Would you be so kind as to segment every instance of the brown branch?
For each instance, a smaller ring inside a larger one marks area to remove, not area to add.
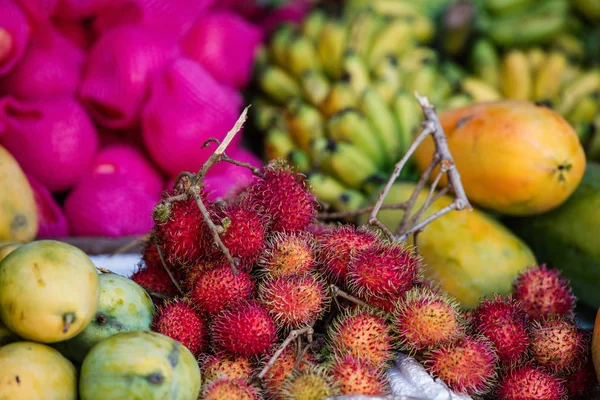
[[[292,330],[284,341],[273,355],[265,366],[260,372],[257,377],[259,379],[263,379],[266,374],[269,370],[275,363],[279,357],[291,342],[301,335],[308,334],[312,335],[313,329],[312,327],[306,327],[296,330]]]
[[[149,240],[151,236],[151,234],[149,233],[145,235],[134,239],[122,246],[113,251],[109,256],[110,257],[125,253],[134,248],[139,244]]]
[[[157,239],[155,237],[154,242],[154,243],[162,265],[164,269],[167,273],[170,279],[173,283],[177,289],[179,293],[183,295],[184,293],[181,287],[168,267],[165,259],[163,255],[162,250],[159,244]]]
[[[318,214],[318,218],[323,219],[333,219],[353,217],[369,213],[373,210],[374,206],[368,206],[356,210],[352,210],[336,212],[323,212]],[[381,205],[381,210],[389,210],[406,209],[408,201],[403,203],[389,204],[385,204]]]
[[[225,154],[223,154],[221,158],[221,161],[230,163],[237,166],[242,167],[249,169],[252,173],[253,175],[258,176],[263,176],[263,175],[260,168],[258,168],[247,162],[242,162],[231,158]]]
[[[309,331],[306,335],[308,344],[297,353],[298,355],[295,363],[293,369],[297,369],[301,363],[309,349],[313,346],[315,342],[313,340],[313,330]]]
[[[333,297],[340,297],[352,302],[360,306],[361,306],[373,309],[379,309],[361,300],[356,297],[351,295],[340,289],[340,288],[333,284],[331,284],[330,287],[331,292]]]

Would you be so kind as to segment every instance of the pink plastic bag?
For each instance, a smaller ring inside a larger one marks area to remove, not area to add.
[[[2,12],[0,12],[0,77],[11,71],[24,55],[30,36],[31,30],[25,12],[12,0],[2,0]]]

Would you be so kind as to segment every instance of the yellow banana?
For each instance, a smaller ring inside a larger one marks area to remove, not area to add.
[[[341,22],[330,20],[328,20],[321,30],[319,36],[317,43],[317,52],[320,63],[324,71],[329,78],[339,79],[341,76],[341,61],[343,53],[346,47],[347,32],[345,27]]]
[[[427,64],[414,71],[406,77],[403,87],[410,93],[416,92],[422,96],[426,96],[431,98],[433,93],[437,90],[436,85],[436,80],[438,76],[436,65],[431,64]]]
[[[527,100],[531,97],[533,90],[532,75],[530,66],[527,57],[523,51],[518,49],[513,49],[508,52],[503,59],[502,68],[502,91],[505,97],[510,99]]]
[[[477,77],[481,79],[491,86],[498,88],[500,83],[500,74],[501,62],[500,57],[496,48],[492,42],[486,39],[479,39],[473,46],[471,54],[471,62],[474,73]]]
[[[374,89],[368,89],[363,92],[359,99],[358,107],[371,123],[374,127],[379,136],[385,152],[386,165],[393,165],[397,160],[400,154],[400,143],[397,131],[398,129],[395,118],[391,110],[387,105],[382,97]]]
[[[292,101],[286,108],[284,115],[288,130],[292,138],[297,145],[299,149],[306,151],[310,149],[311,143],[316,137],[325,137],[325,127],[322,114],[315,108],[301,101]]]
[[[330,90],[330,82],[321,71],[309,70],[303,73],[300,82],[304,96],[312,105],[317,106],[323,102]]]
[[[560,114],[565,115],[570,112],[573,107],[583,98],[589,94],[600,91],[600,69],[593,69],[583,74],[568,85],[563,91],[561,100],[556,109]]]
[[[365,62],[353,49],[347,49],[343,55],[342,66],[342,72],[344,77],[357,94],[361,93],[365,89],[370,85],[370,75]]]
[[[355,210],[359,208],[364,204],[366,200],[363,194],[356,190],[348,188],[338,180],[329,175],[314,171],[307,173],[307,178],[313,192],[320,200],[331,206],[338,211],[346,211]]]
[[[315,45],[319,39],[320,34],[327,20],[327,14],[322,10],[314,10],[303,20],[301,29],[304,36],[309,38]]]
[[[323,169],[331,174],[338,179],[344,184],[353,189],[359,189],[370,181],[381,175],[375,163],[356,147],[350,144],[339,142],[333,142],[328,148],[324,156],[322,165]]]
[[[597,93],[590,93],[581,99],[572,109],[566,116],[567,120],[571,122],[577,122],[592,123],[598,114],[600,116],[600,102],[596,94]]]
[[[309,38],[302,36],[295,36],[292,40],[287,49],[286,58],[286,63],[290,71],[295,77],[300,78],[303,72],[310,70],[320,70],[320,66],[319,61],[315,47]]]
[[[294,30],[291,26],[287,25],[283,26],[274,33],[269,44],[269,55],[273,62],[275,64],[283,68],[287,68],[287,49],[289,45],[294,34]]]
[[[358,149],[364,152],[378,167],[382,168],[385,166],[384,149],[373,126],[370,123],[357,109],[347,108],[333,115],[327,122],[327,128],[328,136],[338,142],[344,142],[352,144]]]
[[[400,156],[404,155],[414,140],[415,132],[421,124],[422,118],[422,110],[415,96],[405,91],[399,91],[393,101],[393,109],[398,125],[398,135],[400,142]]]
[[[370,53],[372,45],[380,30],[386,27],[386,24],[383,18],[368,7],[367,9],[362,10],[351,20],[348,34],[347,47],[352,49],[358,54],[366,60],[368,60],[368,54]]]
[[[480,102],[493,101],[501,99],[503,97],[499,91],[482,80],[474,77],[465,77],[461,82],[461,87],[462,91],[468,94],[472,98],[474,102]]]
[[[340,81],[333,85],[330,91],[320,106],[320,108],[324,115],[328,118],[334,114],[346,108],[355,106],[357,102],[357,96],[350,84]]]
[[[431,42],[435,35],[435,31],[436,27],[432,19],[425,15],[420,15],[410,20],[409,19],[412,30],[414,39],[419,42],[427,44]]]
[[[283,159],[288,159],[288,156],[296,147],[294,143],[286,131],[278,128],[270,128],[265,135],[265,155],[268,160]]]
[[[379,14],[384,15],[389,17],[409,19],[418,17],[422,14],[415,2],[409,2],[393,0],[376,0],[371,2],[371,5],[375,11]]]
[[[297,97],[301,96],[302,92],[300,87],[293,77],[289,75],[286,71],[279,67],[275,66],[267,66],[258,72],[258,80],[260,88],[270,97],[276,101],[282,104],[286,102],[291,98]]]
[[[445,100],[440,108],[440,111],[451,109],[459,108],[472,104],[473,100],[470,95],[465,93],[455,94],[457,95],[452,96]]]
[[[540,67],[543,66],[547,59],[548,53],[538,46],[535,46],[527,50],[527,56],[529,64],[533,74],[537,73]]]
[[[405,20],[397,19],[390,22],[386,27],[379,31],[373,42],[368,58],[368,65],[372,68],[376,67],[386,55],[394,55],[398,57],[402,55],[406,49],[410,47],[413,41],[411,27]]]
[[[373,69],[373,79],[372,86],[384,100],[387,104],[391,104],[394,95],[401,85],[400,72],[397,57],[389,55],[382,59],[380,63]]]
[[[402,74],[408,74],[420,68],[426,64],[437,64],[438,56],[435,50],[431,48],[421,46],[415,48],[403,55],[403,56],[400,60],[400,69]]]
[[[486,0],[484,3],[486,8],[490,11],[496,15],[514,14],[522,11],[528,7],[532,4],[534,4],[536,0]]]
[[[568,65],[568,61],[564,53],[553,51],[548,56],[546,61],[539,69],[535,77],[534,96],[535,100],[553,99],[558,94],[560,87],[560,78]]]

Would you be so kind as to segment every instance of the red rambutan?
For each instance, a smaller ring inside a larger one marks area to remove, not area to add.
[[[255,177],[254,181],[246,190],[251,202],[258,204],[266,215],[270,216],[272,232],[284,232],[304,230],[315,221],[317,213],[317,203],[315,195],[311,191],[309,185],[304,176],[300,174],[283,160],[275,160],[264,166],[263,177]]]
[[[325,368],[319,366],[317,367],[307,368],[301,371],[295,371],[286,378],[281,389],[281,398],[287,400],[292,400],[325,399],[330,398],[339,394],[339,388],[333,380],[330,374]]]
[[[554,314],[531,322],[530,327],[531,352],[534,359],[538,364],[552,373],[566,373],[571,372],[581,365],[587,355],[587,339],[583,332],[579,330],[574,320],[570,317],[558,314]]]
[[[255,283],[249,273],[240,270],[236,276],[229,265],[225,264],[215,268],[201,272],[195,279],[194,284],[189,293],[189,296],[201,310],[209,314],[214,315],[240,301],[251,299],[255,292]]]
[[[145,288],[165,295],[171,297],[176,295],[178,291],[175,285],[165,270],[156,268],[152,269],[145,267],[139,267],[130,277],[130,279]]]
[[[347,355],[335,357],[331,366],[330,373],[340,390],[340,395],[349,395],[353,394],[364,395],[386,395],[389,391],[386,378],[382,368],[375,366],[366,360],[347,354]]]
[[[211,270],[224,264],[215,260],[204,260],[200,263],[192,266],[187,267],[184,271],[184,275],[182,285],[185,291],[188,292],[192,291],[196,284],[197,279],[206,271]]]
[[[240,267],[249,270],[258,259],[265,247],[265,239],[267,232],[267,220],[258,212],[256,208],[247,201],[238,201],[232,203],[228,203],[223,207],[218,209],[213,216],[213,221],[215,224],[223,227],[223,231],[219,234],[223,243],[228,249],[232,257],[238,259]],[[210,249],[214,253],[216,258],[221,261],[226,261],[225,257],[214,241],[212,237],[206,236],[207,243],[201,247]]]
[[[491,340],[496,348],[501,363],[506,366],[517,364],[525,360],[528,354],[529,343],[527,314],[518,301],[509,296],[504,297],[496,295],[493,299],[486,299],[481,302],[476,309],[473,316],[473,322],[476,330]]]
[[[592,398],[592,395],[598,382],[592,357],[589,356],[587,362],[582,365],[574,372],[565,378],[565,386],[570,399],[588,399]]]
[[[455,392],[472,396],[485,394],[491,390],[496,382],[497,376],[496,369],[498,358],[493,345],[485,336],[462,336],[454,341],[442,344],[425,355],[425,366],[432,375],[440,379],[451,389]]]
[[[259,264],[261,268],[261,273],[268,277],[277,277],[286,275],[307,273],[315,269],[316,265],[316,243],[313,235],[308,232],[294,232],[292,233],[277,233],[268,237],[267,247],[260,259]]]
[[[540,367],[534,366],[531,362],[517,368],[510,370],[506,376],[502,377],[498,385],[495,398],[499,400],[564,400],[566,393],[563,380],[554,376]]]
[[[434,292],[428,288],[415,287],[407,292],[405,297],[397,303],[396,309],[393,315],[393,325],[403,349],[413,353],[424,350],[455,339],[464,333],[462,318],[456,300],[446,295]]]
[[[367,304],[380,310],[390,314],[393,313],[396,307],[396,303],[405,295],[389,295],[385,294],[378,297],[372,296],[367,292],[363,292],[360,299],[367,303]]]
[[[284,328],[296,328],[314,323],[324,312],[328,302],[328,292],[324,281],[313,274],[307,273],[302,275],[298,274],[285,276],[264,280],[259,289],[259,297],[263,305],[273,318],[278,326]]]
[[[161,202],[156,206],[154,216],[155,223],[154,230],[164,257],[172,264],[187,266],[198,264],[209,250],[202,247],[201,243],[207,243],[206,235],[210,237],[210,232],[203,218],[201,211],[193,198],[175,201],[169,203]],[[206,196],[202,192],[201,197],[208,210],[212,210],[212,205],[206,200]],[[163,197],[172,196],[179,193],[174,191],[164,191]]]
[[[358,251],[349,267],[348,285],[352,293],[360,297],[366,292],[372,297],[378,297],[384,299],[390,296],[400,296],[413,287],[420,278],[422,270],[422,260],[408,245],[380,243]]]
[[[207,345],[206,326],[202,317],[192,305],[188,299],[176,299],[163,304],[155,313],[152,325],[152,330],[177,340],[185,346],[196,356],[202,353]]]
[[[201,362],[202,377],[205,382],[212,381],[221,378],[227,378],[232,379],[241,378],[245,380],[248,380],[254,368],[253,364],[249,358],[241,356],[235,356],[224,353],[222,353],[215,355],[206,355]]]
[[[329,338],[331,347],[334,353],[341,355],[349,354],[359,358],[367,360],[376,366],[381,366],[388,362],[393,356],[393,348],[392,344],[393,336],[392,331],[385,318],[378,313],[373,311],[358,308],[339,315],[329,328]]]
[[[380,242],[375,233],[365,228],[357,228],[351,225],[342,225],[322,233],[316,238],[319,245],[319,258],[320,264],[329,280],[334,283],[345,283],[348,272],[348,265],[350,265],[354,257],[358,252]]]
[[[174,265],[170,263],[165,259],[165,266],[163,264],[153,237],[149,241],[144,244],[141,257],[145,267],[151,270],[155,270],[159,269],[164,271],[165,267],[166,266],[173,275],[176,280],[182,280],[182,273],[181,269]]]
[[[219,378],[207,384],[204,388],[201,399],[206,400],[260,400],[261,396],[259,390],[244,379],[240,378]]]
[[[298,357],[296,347],[291,345],[286,347],[276,360],[274,364],[268,370],[263,379],[264,387],[264,391],[267,398],[271,400],[281,400],[281,389],[286,378],[292,374]],[[314,365],[312,359],[307,352],[298,366],[298,371],[303,371]],[[273,354],[278,349],[280,344],[278,343],[271,352],[267,353],[262,362],[260,368],[262,370]]]
[[[269,350],[277,338],[276,326],[272,318],[266,310],[254,301],[244,301],[236,303],[232,308],[223,311],[214,318],[212,326],[213,343],[220,348],[233,354],[245,356],[249,357],[258,356]]]
[[[523,307],[531,318],[539,318],[553,314],[572,314],[575,304],[576,299],[573,294],[570,284],[562,275],[560,271],[556,269],[547,268],[545,264],[529,267],[518,276],[513,283],[513,296],[522,303]]]

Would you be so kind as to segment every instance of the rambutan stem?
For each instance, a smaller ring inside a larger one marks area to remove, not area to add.
[[[227,162],[237,166],[244,167],[248,169],[252,172],[253,175],[257,176],[261,176],[263,175],[260,168],[258,168],[247,162],[243,162],[235,160],[231,158],[225,154],[223,154],[222,157],[221,161]]]
[[[340,297],[352,302],[360,306],[366,307],[377,310],[379,309],[363,301],[345,292],[335,285],[331,283],[330,288],[333,297]]]
[[[168,267],[163,255],[162,251],[157,239],[155,237],[154,241],[161,263],[164,269],[167,273],[170,279],[173,283],[177,289],[179,293],[183,295],[184,293],[181,287]]]
[[[302,335],[310,334],[312,339],[313,327],[306,327],[296,330],[292,330],[287,337],[280,346],[257,376],[258,379],[263,379],[264,377],[290,343],[292,343],[297,338]]]
[[[302,349],[297,352],[298,356],[294,365],[293,369],[298,369],[304,357],[308,351],[313,345],[316,342],[313,342],[313,331],[309,331],[306,335],[307,337],[307,341],[308,343]]]

